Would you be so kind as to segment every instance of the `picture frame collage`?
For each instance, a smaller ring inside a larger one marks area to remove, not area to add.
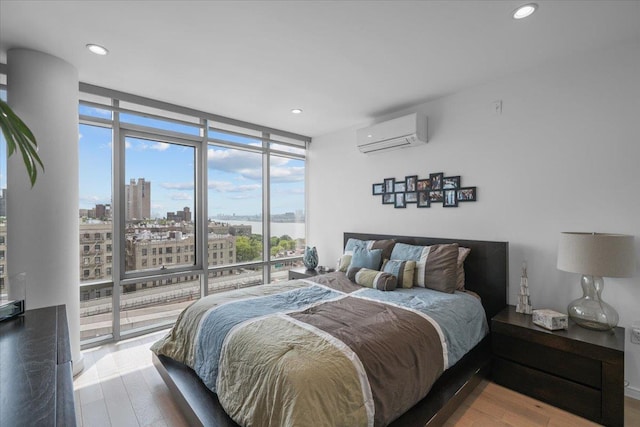
[[[460,203],[477,201],[477,187],[461,187],[461,176],[444,176],[443,172],[429,174],[428,178],[419,179],[417,175],[405,176],[404,180],[397,180],[393,178],[385,178],[382,183],[372,183],[372,195],[382,197],[382,204],[392,205],[396,208],[405,208],[410,204],[415,204],[419,208],[429,208],[433,204],[440,204],[444,207],[458,207]]]

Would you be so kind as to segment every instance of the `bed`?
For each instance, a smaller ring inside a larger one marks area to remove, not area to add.
[[[467,306],[478,306],[484,324],[506,305],[508,243],[354,233],[344,233],[344,245],[351,239],[365,241],[394,239],[396,243],[423,246],[456,243],[471,250],[464,264],[466,289],[480,295],[482,305],[475,297],[456,292],[456,296],[433,291],[435,297],[419,289],[403,289],[399,292],[383,292],[350,284],[343,273],[333,273],[310,280],[292,281],[277,285],[266,285],[227,296],[243,299],[224,305],[226,296],[200,300],[176,324],[171,334],[154,346],[154,363],[191,425],[220,426],[238,426],[222,407],[243,424],[250,423],[255,414],[269,413],[273,424],[302,425],[310,414],[318,420],[327,413],[324,424],[414,426],[441,425],[488,371],[491,354],[487,331],[474,338],[471,349],[458,350],[461,332],[450,332],[447,319],[446,311],[468,312]],[[457,308],[427,315],[423,311],[432,299]],[[394,334],[412,336],[412,347],[400,341],[392,343],[393,354],[382,357]],[[372,327],[367,320],[359,322],[363,313],[374,313],[380,323]],[[432,347],[428,362],[415,355],[426,354],[427,348],[412,348],[416,343]],[[207,322],[226,330],[222,333],[213,333],[203,326]],[[201,319],[196,322],[185,322],[188,317]],[[191,329],[185,334],[177,334],[183,329]]]

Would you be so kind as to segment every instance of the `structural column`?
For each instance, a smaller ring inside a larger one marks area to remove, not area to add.
[[[39,173],[35,187],[31,187],[21,156],[17,152],[8,161],[7,184],[7,277],[26,271],[26,310],[65,303],[68,318],[74,374],[82,370],[79,325],[79,291],[78,142],[79,129],[78,116],[78,72],[73,66],[63,60],[41,52],[25,49],[9,49],[7,56],[7,102],[34,133],[39,147],[39,153],[46,171]]]

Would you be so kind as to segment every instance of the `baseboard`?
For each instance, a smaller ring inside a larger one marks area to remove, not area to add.
[[[629,386],[625,388],[625,396],[635,399],[640,400],[640,389],[633,387]]]

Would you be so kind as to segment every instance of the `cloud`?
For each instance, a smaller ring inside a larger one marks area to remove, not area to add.
[[[171,199],[176,201],[183,200],[192,200],[193,198],[192,194],[188,193],[177,193],[173,195],[172,194]]]
[[[83,195],[79,197],[79,200],[80,204],[85,204],[93,206],[93,205],[98,204],[111,204],[111,198],[108,196],[85,195]]]
[[[165,189],[170,190],[193,190],[194,188],[194,183],[190,183],[186,182],[188,183],[161,183],[160,186]]]
[[[125,149],[133,149],[136,151],[143,151],[150,150],[161,151],[159,152],[165,151],[170,148],[171,144],[160,142],[151,142],[140,140],[136,140],[134,145],[129,141],[125,141]]]
[[[304,181],[305,173],[305,167],[271,167],[270,174],[271,172],[271,181],[276,183],[289,182],[299,182]]]
[[[262,155],[252,152],[229,149],[214,149],[210,148],[208,151],[208,165],[209,169],[230,173],[235,173],[248,180],[258,181],[262,181]],[[271,181],[276,182],[296,182],[304,180],[304,167],[299,167],[287,166],[290,160],[284,157],[272,156],[270,160]]]
[[[233,183],[226,181],[212,181],[208,183],[208,189],[223,193],[244,193],[262,189],[260,184],[251,184],[237,185]]]

